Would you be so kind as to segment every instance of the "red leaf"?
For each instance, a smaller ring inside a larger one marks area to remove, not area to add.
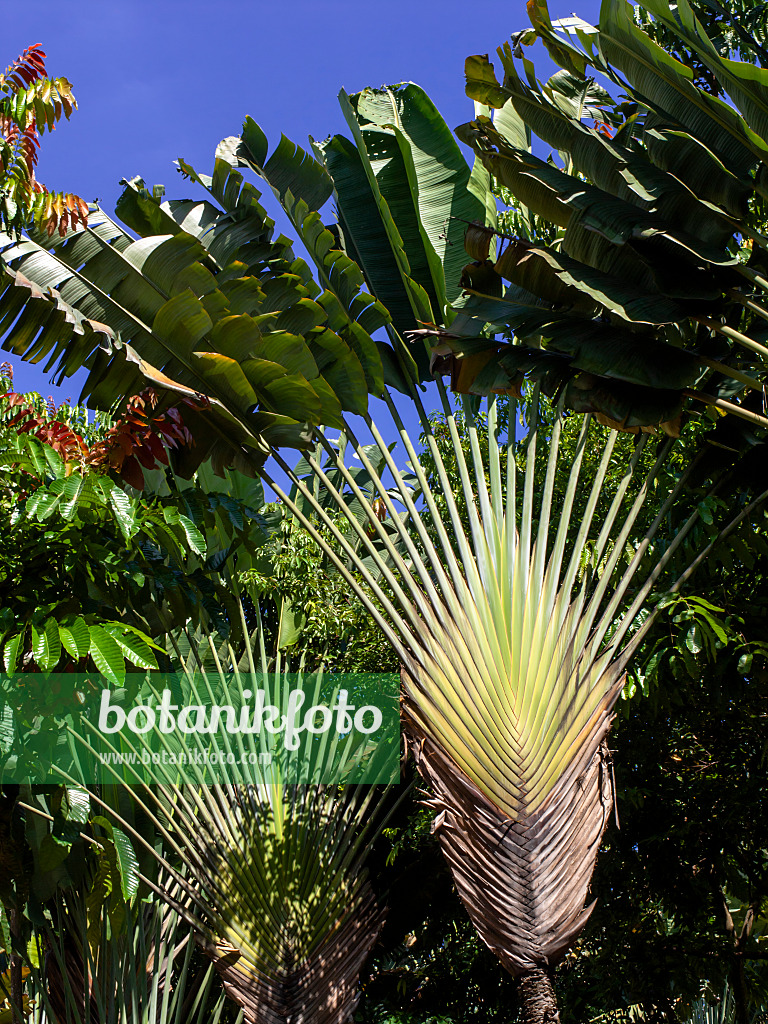
[[[134,457],[129,457],[123,464],[119,475],[129,484],[137,490],[143,490],[144,486],[144,478],[143,473],[137,461]]]

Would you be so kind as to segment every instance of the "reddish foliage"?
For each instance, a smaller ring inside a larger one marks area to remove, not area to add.
[[[154,389],[148,388],[129,401],[125,414],[112,426],[104,438],[89,448],[81,436],[65,423],[55,419],[56,405],[48,398],[46,414],[42,416],[26,404],[25,396],[13,393],[0,396],[7,405],[18,410],[5,423],[20,433],[30,434],[55,449],[66,463],[78,463],[83,467],[112,473],[140,491],[145,486],[142,468],[149,469],[168,464],[168,450],[195,443],[184,422],[178,407],[172,407],[157,416],[151,415],[159,400]],[[196,407],[194,400],[186,399],[180,404]]]
[[[47,416],[41,416],[26,404],[27,398],[22,394],[10,393],[3,396],[5,403],[9,406],[18,410],[5,424],[20,434],[30,434],[55,449],[65,462],[84,461],[88,453],[88,448],[82,438],[65,423],[50,418],[50,404]]]
[[[613,138],[616,130],[605,122],[596,120],[594,122],[594,129],[601,134],[608,138]]]
[[[31,117],[26,127],[22,128],[9,118],[0,117],[0,133],[11,148],[13,159],[22,161],[34,185],[34,170],[37,164],[40,142],[35,118]],[[6,171],[5,163],[0,158],[0,171]]]
[[[167,450],[194,443],[192,436],[184,424],[178,408],[173,406],[159,416],[151,417],[151,412],[157,405],[158,397],[154,389],[148,388],[129,401],[125,414],[111,429],[103,441],[93,447],[88,459],[88,464],[93,467],[107,467],[137,489],[142,489],[144,485],[142,468],[153,469],[157,464],[168,465]],[[184,404],[193,404],[186,400]]]
[[[13,197],[25,216],[30,216],[50,236],[57,230],[63,238],[70,229],[87,224],[89,208],[82,198],[71,193],[51,192],[35,179],[40,143],[36,110],[40,118],[40,131],[52,130],[62,114],[69,118],[76,104],[69,82],[64,77],[45,83],[41,97],[36,96],[33,104],[28,96],[19,113],[16,104],[16,94],[23,94],[34,82],[46,79],[45,54],[38,43],[26,49],[0,78],[0,90],[10,93],[11,106],[5,110],[8,116],[0,117],[0,135],[7,145],[0,147],[0,174],[15,181]]]
[[[2,77],[2,84],[9,84],[14,91],[28,88],[34,81],[46,77],[45,61],[46,55],[40,44],[33,44],[24,51],[5,71]]]
[[[33,185],[34,192],[45,197],[45,204],[36,219],[44,224],[49,238],[58,227],[59,236],[64,237],[69,226],[74,230],[80,222],[84,227],[88,220],[88,205],[81,197],[70,193],[49,193],[46,187],[35,181]]]

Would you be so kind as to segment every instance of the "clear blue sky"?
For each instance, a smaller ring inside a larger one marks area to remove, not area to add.
[[[3,15],[3,66],[31,43],[41,43],[48,56],[49,75],[67,77],[73,84],[80,109],[44,141],[38,177],[49,186],[99,200],[110,213],[120,192],[119,179],[139,174],[150,184],[165,183],[170,197],[188,195],[191,188],[177,173],[172,161],[181,156],[204,173],[211,170],[215,146],[223,136],[237,134],[245,114],[260,122],[273,145],[282,131],[303,146],[309,134],[319,138],[346,130],[336,99],[341,86],[349,92],[412,79],[426,89],[451,127],[472,118],[472,104],[464,97],[463,62],[467,54],[490,53],[514,32],[529,25],[524,1],[393,0],[375,5],[347,0],[220,0],[204,3],[199,0],[76,0],[15,3]],[[71,384],[55,392],[39,370],[15,359],[16,387],[76,398]],[[549,0],[553,19],[575,13],[589,22],[597,21],[598,0]]]

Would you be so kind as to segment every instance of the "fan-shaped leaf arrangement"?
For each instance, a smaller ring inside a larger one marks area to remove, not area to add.
[[[383,924],[384,914],[365,876],[364,861],[371,844],[385,820],[381,811],[393,802],[387,786],[329,784],[301,785],[277,761],[265,768],[257,757],[263,750],[259,736],[251,733],[235,740],[225,734],[210,736],[214,756],[245,752],[253,757],[232,769],[231,781],[212,782],[201,769],[191,765],[185,782],[172,767],[154,766],[151,786],[138,774],[131,784],[132,799],[164,840],[162,855],[112,809],[109,813],[160,861],[163,881],[145,880],[194,927],[198,944],[215,965],[228,995],[241,1007],[248,1024],[343,1024],[350,1019],[358,998],[358,976]],[[230,648],[210,638],[210,649],[193,644],[186,664],[193,687],[202,694],[221,693],[234,703],[257,676],[250,652],[239,663]],[[312,774],[333,765],[338,778],[348,777],[349,753],[340,749],[342,737],[333,731],[298,770]],[[286,709],[290,683],[280,669],[268,673],[262,647],[261,682],[277,705]],[[92,732],[84,731],[78,739],[89,749]],[[376,780],[376,750],[367,777]],[[200,672],[207,651],[209,668]]]
[[[481,936],[511,973],[527,977],[558,962],[588,918],[587,894],[597,850],[612,807],[611,767],[606,739],[628,660],[655,618],[646,601],[660,579],[665,590],[676,590],[715,541],[701,538],[696,507],[688,509],[683,477],[669,473],[670,439],[654,452],[646,434],[616,457],[617,434],[585,418],[574,438],[574,420],[566,421],[570,444],[562,447],[562,409],[537,422],[537,395],[524,442],[498,428],[496,400],[490,400],[486,431],[467,405],[464,419],[458,421],[443,392],[446,440],[438,444],[437,427],[420,407],[427,452],[420,460],[392,402],[389,407],[411,463],[405,475],[372,420],[367,421],[388,471],[379,476],[351,427],[338,448],[326,441],[327,463],[308,459],[322,487],[345,516],[361,550],[354,560],[359,576],[346,576],[385,631],[402,660],[403,718],[412,753],[434,792],[435,825],[460,893]],[[402,546],[399,552],[338,453],[353,450],[368,470]],[[296,482],[305,509],[309,503],[335,536],[339,555],[314,531],[342,573],[353,554],[351,543],[300,479]],[[742,507],[729,529],[749,515],[756,503]],[[659,539],[660,526],[674,521],[674,535]],[[361,557],[365,552],[380,574],[374,579]],[[367,522],[360,524],[350,506],[367,510]],[[286,495],[285,499],[301,518],[301,508]],[[377,556],[373,538],[387,551]]]

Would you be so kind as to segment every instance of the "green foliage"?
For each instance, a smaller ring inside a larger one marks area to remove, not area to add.
[[[727,78],[736,110],[700,88],[680,62],[665,59],[613,0],[606,0],[600,46],[586,42],[586,56],[554,36],[544,2],[531,4],[535,24],[564,69],[544,86],[517,76],[511,48],[503,50],[504,83],[477,57],[468,70],[479,101],[499,105],[493,121],[482,113],[465,133],[484,169],[514,201],[505,248],[482,226],[467,236],[475,263],[460,282],[444,273],[439,228],[455,205],[445,176],[423,217],[411,202],[430,148],[412,127],[433,134],[451,160],[458,151],[415,86],[343,97],[356,146],[338,137],[317,148],[324,165],[284,139],[271,156],[259,127],[247,120],[241,138],[222,142],[211,178],[180,166],[219,203],[162,203],[136,180],[125,190],[120,213],[145,238],[138,243],[105,219],[97,253],[79,233],[73,245],[29,243],[9,251],[15,270],[30,273],[50,256],[36,285],[48,287],[81,264],[96,278],[83,310],[71,310],[81,282],[49,300],[31,289],[29,303],[50,303],[42,335],[28,305],[9,344],[38,358],[70,345],[64,366],[91,359],[89,388],[99,402],[126,395],[141,373],[168,384],[144,359],[166,368],[177,390],[205,390],[212,402],[195,424],[201,440],[212,422],[263,457],[266,443],[307,445],[300,423],[341,425],[341,409],[359,412],[382,381],[407,383],[408,360],[375,347],[370,332],[389,323],[378,299],[391,289],[395,332],[411,317],[453,323],[454,333],[438,333],[437,372],[451,370],[458,391],[516,394],[527,376],[577,411],[595,411],[605,424],[639,432],[661,423],[672,436],[681,430],[682,393],[707,385],[714,405],[736,398],[736,411],[764,427],[759,386],[763,372],[759,199],[765,144],[762,80],[716,58],[687,22],[686,46],[718,81]],[[587,541],[578,555],[577,584],[621,574],[646,536],[645,568],[662,563],[656,606],[603,623],[607,644],[617,628],[643,629],[649,610],[657,617],[624,687],[618,738],[625,747],[617,783],[630,823],[608,837],[595,889],[603,898],[589,930],[561,969],[557,982],[565,1007],[579,1021],[640,1007],[649,1019],[682,1017],[701,994],[702,978],[716,985],[754,953],[747,981],[759,996],[765,987],[759,945],[765,926],[765,837],[741,793],[763,806],[765,750],[761,733],[766,646],[759,630],[762,608],[743,610],[763,577],[764,524],[741,528],[715,546],[714,555],[729,572],[727,585],[708,575],[699,593],[664,594],[666,586],[717,536],[718,522],[747,508],[749,487],[761,485],[759,437],[714,414],[691,421],[678,451],[651,481],[654,499],[671,493],[685,473],[697,519],[673,558],[663,561],[684,522],[677,509],[664,508],[663,527],[652,538],[659,502],[650,501],[616,550]],[[252,588],[272,649],[335,667],[380,667],[385,654],[372,624],[392,595],[391,564],[412,587],[399,606],[410,630],[448,637],[463,608],[428,605],[437,572],[419,559],[458,506],[443,560],[463,582],[458,545],[483,542],[465,462],[478,468],[478,493],[494,442],[470,403],[467,417],[437,419],[428,433],[423,480],[403,497],[437,509],[417,546],[396,548],[400,525],[364,470],[350,474],[360,496],[330,458],[323,478],[305,464],[295,472],[314,500],[292,491],[292,511],[269,509],[263,550],[235,562],[232,571]],[[471,1019],[478,1004],[489,1020],[509,1019],[511,1002],[497,966],[452,905],[407,907],[419,888],[398,878],[401,916],[366,987],[363,1020]],[[190,515],[175,494],[134,505],[131,493],[100,490],[98,527],[139,560],[129,615],[140,615],[142,587],[173,607],[162,579],[170,565],[181,575],[211,559],[209,519]],[[514,513],[529,538],[552,489],[565,494],[573,458],[545,470],[555,422],[527,391],[524,418],[541,422],[536,459],[514,439],[515,411],[501,409],[521,474],[530,475],[525,508]],[[43,530],[77,515],[81,532],[93,526],[92,509],[43,452],[23,450],[36,489],[17,520]],[[320,286],[272,229],[237,168],[248,165],[271,184],[316,264]],[[633,458],[641,480],[667,446],[624,433],[615,444],[594,518],[600,524],[612,492]],[[389,869],[422,857],[421,882],[436,852],[423,812],[392,828]],[[635,95],[621,103],[582,77],[588,60],[605,71],[622,45],[634,55],[623,70]],[[42,619],[29,622],[29,663],[41,667],[68,646]],[[715,495],[697,490],[700,481],[723,467],[718,452],[758,454]],[[92,903],[116,895],[117,842],[101,859]],[[563,544],[574,544],[589,500],[580,488],[562,530]],[[373,572],[378,603],[366,612],[349,600],[348,587],[367,579]],[[580,445],[581,416],[564,420],[560,448],[571,457]],[[123,275],[104,301],[98,283],[105,251]],[[531,156],[526,123],[559,153],[548,162]],[[478,744],[480,769],[500,788],[507,784],[487,758],[490,730]],[[341,224],[327,230],[318,212],[335,187]],[[99,330],[83,312],[111,325],[110,359],[95,352]],[[713,421],[719,425],[703,457],[692,466],[693,444]],[[508,452],[500,452],[489,491],[499,505]],[[220,467],[234,456],[220,437],[195,455],[214,454]],[[477,627],[462,636],[479,663],[486,653]],[[337,514],[336,486],[364,536]],[[25,304],[10,287],[3,296],[9,318]],[[584,475],[594,472],[600,453],[585,448]],[[66,338],[68,313],[83,327],[82,338]],[[463,743],[468,712],[450,721]],[[480,607],[493,574],[486,572],[475,596]],[[257,322],[258,335],[242,333],[244,315]],[[224,543],[217,550],[219,569],[232,553]],[[466,184],[471,175],[458,161],[451,167]],[[751,333],[745,355],[734,333]],[[328,372],[316,360],[327,342]],[[463,194],[467,209],[489,205]],[[546,544],[532,556],[543,569]],[[120,348],[118,329],[135,349]],[[142,562],[148,544],[160,555]],[[343,557],[329,555],[341,537]]]
[[[227,1005],[220,983],[199,953],[179,913],[155,897],[132,902],[122,898],[119,880],[105,864],[115,858],[106,851],[98,856],[94,872],[76,889],[68,889],[49,901],[46,912],[16,940],[19,958],[23,963],[23,993],[25,1009],[32,1014],[30,1020],[66,1020],[72,1024],[100,1021],[109,1024],[240,1024],[243,1016]]]
[[[768,107],[764,71],[730,57],[735,45],[743,61],[761,52],[758,40],[750,50],[738,13],[758,16],[757,5],[746,4],[725,16],[718,3],[697,5],[714,40],[686,4],[671,9],[664,0],[649,2],[641,19],[647,33],[633,22],[624,0],[604,0],[598,30],[574,17],[552,25],[544,0],[529,6],[534,27],[498,49],[505,77],[499,82],[486,56],[469,56],[466,67],[468,94],[495,108],[494,119],[483,115],[457,130],[491,174],[498,192],[512,205],[500,218],[507,237],[502,241],[475,229],[468,231],[466,249],[476,262],[464,271],[465,296],[457,305],[468,318],[454,334],[431,332],[459,391],[478,395],[518,389],[526,376],[540,382],[545,394],[563,394],[566,407],[594,413],[613,428],[635,431],[657,427],[676,437],[681,410],[693,399],[753,424],[767,425],[756,397],[764,375],[764,216],[762,210],[765,146],[760,137]],[[542,84],[522,48],[540,37],[562,69]],[[587,66],[627,93],[618,98],[587,74]],[[530,131],[552,150],[547,161],[531,153]],[[487,325],[503,333],[509,344],[490,344]],[[680,45],[674,59],[653,37]],[[496,241],[495,261],[488,258],[491,242]],[[719,90],[730,99],[727,104],[712,94]]]
[[[644,671],[650,693],[623,702],[615,735],[617,795],[621,828],[609,831],[592,886],[598,903],[588,929],[559,972],[565,1010],[579,1017],[638,1002],[648,1016],[665,1008],[669,1019],[684,1021],[701,993],[711,1002],[727,981],[750,1013],[766,1002],[768,986],[764,948],[768,926],[768,874],[765,794],[768,781],[764,721],[768,667],[764,639],[765,604],[766,528],[762,525],[753,552],[754,566],[748,575],[738,563],[730,571],[714,565],[697,582],[720,605],[694,597],[674,603],[637,661],[637,677],[646,658],[655,663]],[[755,651],[747,672],[742,651]],[[702,642],[691,637],[696,628],[704,638],[707,627],[712,633]]]
[[[462,258],[460,243],[466,221],[495,222],[494,204],[489,204],[488,178],[481,165],[472,174],[457,143],[430,98],[413,82],[385,88],[367,89],[350,97],[342,90],[338,97],[354,142],[337,135],[316,147],[332,180],[338,203],[339,231],[347,252],[360,266],[372,291],[386,306],[399,333],[416,326],[418,321],[448,323],[452,318],[450,303],[457,297]]]
[[[211,477],[207,488],[187,485],[180,491],[170,470],[154,469],[155,493],[123,488],[109,474],[109,462],[83,457],[79,447],[71,458],[71,423],[79,421],[83,413],[71,409],[49,410],[33,399],[43,421],[36,434],[20,432],[14,418],[0,415],[0,671],[0,702],[4,723],[0,736],[0,761],[13,761],[18,772],[32,737],[39,757],[59,741],[63,718],[79,699],[80,673],[95,671],[108,685],[121,686],[128,666],[144,671],[168,666],[166,633],[189,624],[213,623],[224,629],[232,599],[221,570],[237,559],[244,570],[266,536],[265,523],[247,501],[263,504],[261,485],[246,485],[231,473],[228,480]],[[117,428],[103,421],[94,438],[91,455]]]
[[[271,537],[261,550],[256,566],[239,574],[260,607],[267,650],[283,650],[293,663],[300,662],[313,669],[323,666],[327,672],[392,672],[398,670],[399,664],[396,656],[371,617],[350,590],[349,585],[307,531],[280,505],[266,507],[265,516],[272,527]],[[336,526],[346,530],[347,524],[337,516]],[[315,521],[315,525],[330,540],[327,530]]]
[[[389,893],[387,920],[363,981],[359,1017],[364,1024],[468,1024],[480,1019],[499,1024],[516,1019],[517,1004],[513,982],[482,942],[467,918],[431,827],[435,814],[414,800],[402,804],[374,852],[371,867],[376,885]]]
[[[716,0],[689,0],[690,6],[717,51],[721,57],[756,63],[762,67],[768,66],[768,16],[764,4],[757,0],[735,0],[726,8]],[[637,6],[634,11],[637,23],[646,33],[679,61],[693,69],[695,75],[694,82],[700,88],[716,96],[723,91],[715,75],[685,43],[678,33],[653,18],[645,8]]]
[[[162,188],[150,194],[140,178],[127,183],[117,211],[129,226],[145,236],[138,241],[103,214],[85,231],[55,241],[38,234],[3,249],[8,275],[0,300],[0,314],[14,316],[25,309],[3,344],[24,358],[58,360],[62,372],[71,373],[84,364],[91,370],[83,392],[94,406],[106,408],[140,390],[146,381],[201,402],[196,414],[184,418],[196,441],[176,467],[187,477],[209,457],[217,470],[228,464],[252,474],[265,460],[269,445],[303,447],[309,440],[309,426],[321,423],[340,425],[342,410],[364,413],[369,392],[377,394],[383,385],[381,352],[369,334],[387,322],[386,310],[361,288],[362,276],[325,231],[314,208],[285,188],[292,216],[318,266],[319,285],[304,261],[295,257],[285,236],[273,237],[275,225],[258,202],[260,193],[244,180],[239,167],[248,165],[275,177],[278,192],[285,181],[311,188],[328,176],[318,164],[287,143],[278,147],[262,169],[261,130],[251,121],[242,139],[224,139],[217,150],[213,176],[200,174],[181,160],[183,174],[208,191],[210,199],[162,202]]]

